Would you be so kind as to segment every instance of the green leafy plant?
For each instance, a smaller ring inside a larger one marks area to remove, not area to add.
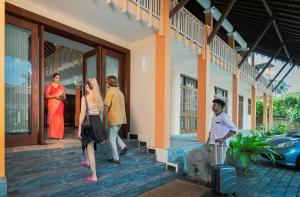
[[[262,125],[255,131],[250,131],[251,135],[252,136],[254,136],[258,139],[256,140],[263,141],[264,141],[271,137],[272,133],[270,132],[266,132],[263,125]]]
[[[256,135],[242,136],[242,134],[238,132],[236,139],[231,141],[230,144],[230,154],[235,162],[240,162],[243,169],[248,169],[250,162],[254,162],[257,161],[257,157],[259,154],[263,154],[267,156],[273,163],[275,163],[275,159],[274,155],[276,154],[271,148],[272,146],[273,145],[265,141],[261,141]]]
[[[278,135],[287,134],[288,130],[287,129],[287,124],[282,122],[280,123],[278,123],[275,128],[276,129],[271,130],[271,133],[274,135]]]

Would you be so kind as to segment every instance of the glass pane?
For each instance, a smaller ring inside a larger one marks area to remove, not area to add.
[[[119,59],[109,56],[106,56],[105,58],[106,72],[105,70],[106,74],[106,78],[107,77],[111,75],[115,76],[115,77],[119,78]]]
[[[5,133],[12,134],[30,134],[31,100],[32,64],[30,54],[31,56],[31,31],[27,30],[8,24],[6,24],[5,29],[5,104],[6,108],[5,111]]]
[[[98,56],[94,55],[89,57],[86,59],[86,79],[88,80],[90,78],[96,78],[97,76],[97,59],[96,57]]]

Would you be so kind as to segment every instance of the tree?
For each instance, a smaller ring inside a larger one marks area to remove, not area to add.
[[[276,94],[282,94],[287,93],[289,89],[291,86],[284,81],[282,81],[275,91]]]

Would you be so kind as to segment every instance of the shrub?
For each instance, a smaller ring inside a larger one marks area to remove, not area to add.
[[[275,164],[275,160],[274,156],[276,153],[271,149],[272,145],[268,142],[262,141],[255,135],[244,136],[243,137],[241,133],[238,133],[236,139],[231,141],[230,144],[230,154],[235,162],[240,162],[242,166],[244,169],[248,169],[250,162],[254,161],[254,163],[257,159],[257,155],[259,154],[263,154],[270,158],[270,160]]]

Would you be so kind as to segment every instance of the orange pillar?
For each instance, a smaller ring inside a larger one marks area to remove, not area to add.
[[[228,38],[228,45],[232,48],[234,49],[235,47],[235,40],[233,35],[229,35]]]
[[[75,127],[78,127],[79,125],[80,108],[80,100],[81,102],[80,94],[80,90],[81,86],[80,85],[76,85],[75,88],[75,116],[74,116],[75,118],[74,119]]]
[[[0,196],[7,196],[7,183],[5,175],[5,82],[4,78],[5,73],[4,69],[5,43],[4,45],[5,39],[5,0],[0,0]]]
[[[256,85],[254,85],[253,87],[252,85],[251,96],[251,129],[252,131],[256,131]]]
[[[239,75],[238,70],[237,72],[233,74],[233,84],[232,89],[233,87],[232,92],[232,120],[234,124],[238,127],[238,79]]]
[[[267,96],[265,92],[263,95],[263,124],[267,130],[267,125],[268,127],[267,122]]]
[[[0,66],[0,107],[0,157],[0,179],[4,177],[5,177],[5,118],[5,99],[4,101],[5,97],[4,98],[5,93],[4,84],[5,84],[4,77],[4,59],[5,53],[4,49],[5,45],[4,46],[5,34],[5,2],[4,0],[0,0]],[[0,183],[0,190],[3,189]],[[2,194],[1,190],[0,192],[0,196]]]
[[[197,74],[198,78],[197,82],[198,87],[197,98],[197,140],[201,142],[205,142],[208,137],[208,131],[209,127],[208,122],[208,111],[206,110],[210,109],[208,98],[209,98],[209,65],[210,61],[209,52],[209,46],[207,42],[207,39],[210,33],[210,29],[209,26],[205,25],[204,46],[201,51],[201,55],[198,56],[198,63]]]
[[[269,101],[269,129],[272,129],[273,127],[273,100],[272,96],[270,96]]]
[[[206,14],[205,15],[205,25],[207,25],[211,27],[212,30],[213,26],[213,18],[214,20],[212,13],[211,12]]]
[[[160,31],[156,32],[156,66],[155,73],[156,71],[155,80],[155,147],[158,148],[164,149],[169,147],[170,135],[170,105],[169,107],[170,99],[170,90],[167,88],[170,88],[170,71],[169,67],[170,61],[170,35],[171,31],[169,14],[170,8],[170,0],[166,0],[164,1],[160,1],[161,11],[161,18],[160,18],[162,26]]]

